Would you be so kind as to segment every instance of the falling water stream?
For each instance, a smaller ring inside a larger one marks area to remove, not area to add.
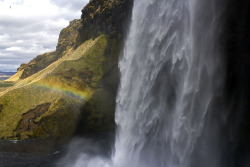
[[[204,126],[211,112],[215,112],[219,112],[218,106],[216,111],[215,101],[221,94],[221,88],[223,81],[222,62],[219,47],[216,43],[220,28],[220,14],[217,10],[219,5],[216,1],[204,0],[135,0],[131,25],[130,30],[125,46],[124,53],[119,63],[119,67],[121,72],[121,82],[119,92],[117,97],[116,122],[118,126],[117,136],[115,146],[114,167],[179,167],[197,166],[193,164],[195,160],[194,152],[199,152],[199,156],[195,157],[200,159],[207,158],[202,166],[219,166],[219,157],[220,150],[209,150],[217,144],[209,139],[216,141],[216,137],[204,138],[201,145],[199,140],[204,135],[214,135],[216,132],[215,126],[207,132]],[[203,144],[207,144],[204,148]]]
[[[224,79],[222,58],[220,48],[217,41],[220,34],[221,1],[215,0],[135,0],[133,10],[132,19],[123,54],[120,59],[119,65],[121,76],[120,86],[117,97],[117,105],[115,118],[117,125],[117,130],[114,154],[109,162],[105,162],[99,158],[95,158],[95,161],[86,160],[80,161],[80,165],[75,166],[97,167],[102,166],[127,167],[217,167],[221,165],[222,154],[221,145],[219,138],[219,130],[218,118],[213,117],[214,113],[218,113],[224,108],[221,106],[222,88]]]

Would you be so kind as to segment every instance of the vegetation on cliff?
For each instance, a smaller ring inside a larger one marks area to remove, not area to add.
[[[33,138],[56,137],[64,136],[73,134],[77,128],[86,131],[109,131],[114,129],[114,122],[115,100],[119,80],[118,63],[118,59],[123,43],[124,25],[125,27],[129,19],[132,6],[132,0],[124,0],[114,1],[109,0],[96,2],[92,1],[83,9],[82,19],[72,21],[68,27],[62,30],[60,34],[56,51],[37,56],[27,64],[22,64],[15,75],[7,80],[16,84],[0,92],[0,138],[7,139],[18,139]],[[78,127],[79,121],[84,121],[80,123],[80,128]],[[93,3],[95,8],[93,12]]]

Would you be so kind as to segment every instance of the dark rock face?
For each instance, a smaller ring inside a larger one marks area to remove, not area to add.
[[[75,46],[76,45],[76,41],[79,34],[79,29],[81,26],[81,21],[78,19],[74,19],[76,20],[70,21],[70,25],[62,30],[60,33],[56,50],[56,54],[59,55],[65,53],[63,52],[67,52],[68,49]]]
[[[128,26],[132,10],[133,0],[120,0],[116,1],[110,0],[90,0],[89,4],[84,7],[81,18],[82,20],[82,26],[80,29],[80,43],[87,40],[87,39],[94,38],[100,35],[101,34],[113,34],[117,37],[119,35],[123,36],[124,32],[128,29]]]
[[[39,126],[38,122],[35,121],[35,119],[39,117],[48,110],[51,104],[49,103],[44,103],[46,104],[42,104],[37,106],[33,109],[22,115],[22,119],[23,118],[20,122],[16,130],[14,130],[18,133],[19,133],[32,130],[37,129]]]

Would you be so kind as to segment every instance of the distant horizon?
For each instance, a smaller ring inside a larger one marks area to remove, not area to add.
[[[35,1],[29,0],[25,0],[21,1],[17,0],[10,1],[6,0],[2,0],[0,3],[0,31],[0,71],[5,72],[17,72],[17,68],[19,68],[22,63],[27,63],[34,58],[39,55],[49,52],[54,51],[56,48],[60,31],[69,25],[69,22],[75,19],[80,19],[81,15],[81,11],[84,6],[90,1],[88,0],[74,0],[69,2],[65,0],[39,0]]]
[[[18,71],[0,71],[0,73],[16,73]]]
[[[12,72],[15,73],[17,72],[17,70],[15,71],[3,71],[1,70],[0,72],[9,73],[7,72],[12,73]]]

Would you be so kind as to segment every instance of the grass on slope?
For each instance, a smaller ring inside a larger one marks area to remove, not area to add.
[[[10,87],[11,87],[16,83],[12,82],[0,81],[0,92],[4,91]]]
[[[61,110],[63,111],[65,119],[75,114],[70,115],[69,113],[80,108],[80,104],[82,104],[82,99],[76,96],[83,94],[86,99],[91,97],[95,88],[96,88],[103,74],[102,63],[105,59],[104,53],[107,46],[107,40],[105,35],[98,37],[91,47],[81,49],[72,51],[72,56],[78,57],[78,59],[70,59],[64,60],[64,57],[58,60],[60,63],[55,62],[54,65],[57,65],[52,68],[53,64],[42,71],[38,74],[36,74],[24,80],[20,80],[13,89],[11,89],[3,93],[0,97],[0,106],[3,106],[0,111],[0,138],[15,138],[15,130],[18,126],[23,114],[39,105],[46,103],[51,103],[52,105],[46,113],[36,120],[37,121],[45,120],[47,123],[42,125],[46,129],[52,133],[57,129],[62,129],[63,127],[58,121],[56,117],[52,117],[51,119],[44,119],[48,117]],[[54,105],[59,103],[60,99],[63,99],[64,103],[60,106]],[[45,76],[33,83],[37,75],[38,79],[41,75]],[[74,72],[74,76],[70,76],[72,72]],[[67,71],[70,75],[67,77]],[[77,118],[69,118],[73,120]],[[50,71],[47,74],[46,70]],[[28,134],[30,132],[24,132]]]
[[[32,84],[28,86],[10,91],[0,98],[0,103],[3,107],[3,108],[0,113],[0,138],[5,137],[11,137],[10,132],[13,132],[12,135],[15,135],[14,131],[17,127],[19,123],[19,121],[17,121],[22,119],[22,115],[30,110],[35,108],[38,105],[46,103],[52,103],[52,106],[56,106],[54,104],[60,99],[66,99],[65,104],[70,105],[76,105],[78,100],[64,92],[62,92],[55,90]],[[54,108],[50,108],[48,113],[44,114],[40,119],[43,117],[55,114],[52,109]],[[64,106],[60,106],[58,107],[62,107]]]
[[[52,87],[62,89],[81,94],[84,93],[85,98],[89,98],[92,96],[93,90],[98,84],[103,75],[102,63],[105,59],[104,53],[107,46],[107,40],[105,35],[101,35],[103,36],[98,37],[94,45],[86,52],[82,53],[80,51],[76,54],[80,54],[79,59],[73,60],[67,60],[63,62],[52,72],[50,76],[38,82],[44,85],[48,85]]]
[[[0,88],[3,87],[10,87],[14,85],[16,83],[10,82],[0,81]]]

